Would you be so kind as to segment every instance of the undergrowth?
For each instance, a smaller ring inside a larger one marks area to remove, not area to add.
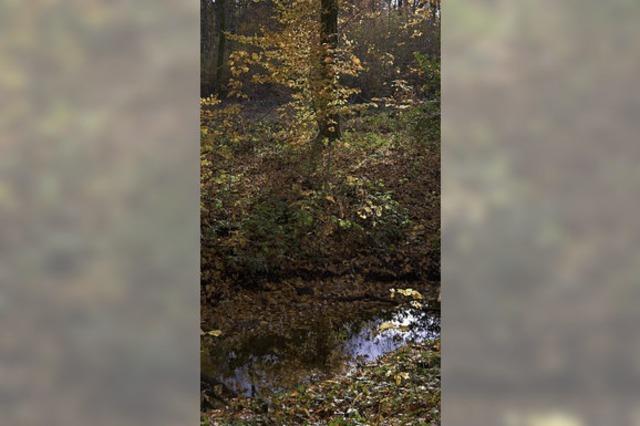
[[[360,113],[346,123],[343,138],[324,151],[319,163],[311,172],[308,168],[308,148],[278,140],[278,121],[267,115],[258,120],[241,114],[237,106],[211,107],[208,122],[202,133],[202,219],[201,224],[203,297],[208,300],[217,299],[234,286],[257,287],[264,281],[297,274],[373,274],[393,278],[438,279],[439,263],[439,127],[425,104],[407,109]]]

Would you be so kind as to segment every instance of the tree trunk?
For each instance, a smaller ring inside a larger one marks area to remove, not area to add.
[[[336,88],[334,84],[335,73],[334,69],[335,53],[338,46],[338,0],[321,0],[320,26],[321,34],[320,40],[322,45],[319,65],[320,75],[320,86],[319,101],[316,110],[319,131],[316,144],[322,144],[325,139],[331,142],[341,137],[340,124],[340,118],[331,104],[336,96],[335,92]]]
[[[200,64],[201,78],[200,91],[201,97],[208,97],[215,91],[214,56],[215,51],[214,47],[215,43],[214,35],[215,31],[215,22],[214,5],[212,0],[200,0],[201,12],[201,66]]]
[[[439,15],[438,15],[440,7],[440,1],[438,0],[430,0],[430,4],[431,20],[432,25],[435,26],[439,24]]]
[[[215,85],[215,92],[222,97],[224,90],[223,77],[225,61],[225,53],[226,37],[225,32],[227,31],[226,27],[225,12],[225,0],[216,0],[216,18],[218,25],[218,40],[216,64]]]

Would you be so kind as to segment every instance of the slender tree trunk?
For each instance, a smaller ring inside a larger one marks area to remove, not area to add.
[[[225,0],[216,0],[216,18],[218,25],[218,40],[216,64],[215,85],[215,91],[222,97],[224,90],[223,77],[225,61],[225,53],[226,37],[225,32],[227,32],[225,14]]]
[[[439,19],[438,14],[440,6],[440,0],[430,0],[431,17],[431,21],[432,25],[436,26],[438,23]]]
[[[338,0],[321,0],[320,28],[321,34],[320,40],[322,45],[319,59],[320,81],[320,89],[318,106],[316,111],[318,119],[318,125],[319,131],[316,144],[322,144],[325,139],[331,142],[341,137],[340,122],[340,117],[333,109],[332,102],[336,96],[335,92],[336,88],[334,84],[335,74],[334,68],[335,54],[338,44]]]
[[[201,0],[201,66],[201,79],[200,92],[202,97],[208,97],[214,92],[215,88],[214,50],[215,38],[214,40],[215,26],[214,5],[212,0]]]

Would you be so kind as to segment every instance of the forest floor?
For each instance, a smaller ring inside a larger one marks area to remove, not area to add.
[[[312,174],[307,170],[310,154],[307,147],[282,142],[280,136],[286,130],[269,121],[243,120],[236,111],[231,110],[209,126],[203,139],[201,221],[203,307],[214,307],[218,302],[230,298],[239,288],[261,290],[267,283],[295,279],[306,281],[344,277],[348,289],[355,279],[359,283],[373,281],[438,281],[440,265],[440,155],[438,121],[420,111],[386,112],[355,117],[346,122],[342,138],[320,156]]]
[[[202,371],[218,379],[223,365],[226,374],[236,375],[240,385],[251,382],[253,398],[225,384],[203,392],[203,424],[314,424],[347,425],[370,424],[439,424],[439,341],[432,339],[410,345],[346,372],[340,346],[355,328],[379,314],[399,309],[402,299],[390,297],[390,289],[415,289],[425,297],[424,309],[437,309],[440,262],[440,154],[437,121],[424,111],[382,112],[354,117],[345,123],[343,137],[321,159],[316,173],[310,176],[305,169],[308,152],[277,141],[282,130],[271,122],[250,119],[217,117],[203,137],[202,262]],[[253,392],[253,383],[262,383],[254,371],[265,371],[278,382],[278,387]]]
[[[269,401],[258,398],[235,398],[227,408],[212,410],[203,416],[202,425],[354,425],[435,425],[440,423],[440,344],[439,340],[408,345],[383,357],[376,362],[362,366],[345,375],[310,385],[300,385],[295,390],[277,395]]]
[[[305,281],[302,288],[300,280],[293,280],[267,285],[261,290],[239,290],[234,296],[203,312],[204,324],[216,324],[219,335],[203,335],[203,371],[213,375],[230,374],[247,364],[278,382],[278,390],[267,389],[248,398],[237,389],[214,387],[213,392],[218,400],[205,396],[207,405],[202,418],[211,424],[269,424],[273,425],[322,424],[345,425],[372,424],[437,424],[439,388],[438,340],[431,339],[402,348],[369,364],[360,362],[357,369],[345,375],[350,369],[345,367],[350,357],[344,351],[344,344],[353,334],[354,328],[342,328],[343,324],[361,324],[383,312],[394,312],[408,303],[407,298],[389,296],[391,288],[413,288],[424,297],[422,310],[435,309],[434,315],[439,315],[438,283],[396,282],[354,282],[346,286],[344,277],[330,280]],[[265,354],[279,357],[276,366],[261,364],[255,360]],[[234,353],[234,361],[229,368],[228,355]],[[303,295],[296,292],[300,288],[306,289]]]

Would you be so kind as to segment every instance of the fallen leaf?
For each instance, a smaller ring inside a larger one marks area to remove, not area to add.
[[[396,325],[394,323],[390,322],[383,322],[379,327],[379,331],[382,332],[391,329],[395,329],[396,327]]]

